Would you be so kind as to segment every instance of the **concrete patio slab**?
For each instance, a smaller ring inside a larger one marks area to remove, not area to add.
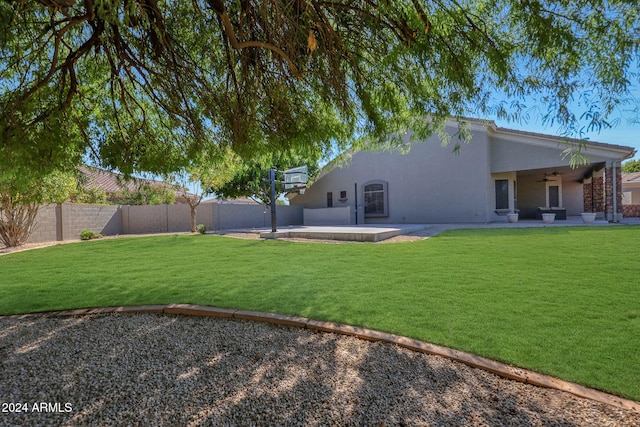
[[[295,238],[333,240],[349,241],[372,242],[376,242],[391,238],[399,235],[412,233],[430,227],[426,224],[391,224],[369,225],[360,226],[356,225],[334,226],[303,226],[281,227],[277,232],[266,231],[260,232],[260,237],[265,239],[284,238]]]
[[[423,237],[429,237],[447,230],[466,228],[530,228],[551,227],[596,226],[640,225],[640,218],[625,218],[618,223],[611,223],[601,218],[590,224],[585,224],[579,216],[570,216],[565,220],[557,220],[550,224],[545,223],[541,220],[521,220],[516,223],[502,222],[480,223],[445,223],[423,224],[375,224],[353,225],[313,226],[282,226],[274,233],[267,229],[241,229],[234,231],[259,233],[260,237],[266,239],[291,238],[364,242],[379,242],[397,236],[415,233]]]

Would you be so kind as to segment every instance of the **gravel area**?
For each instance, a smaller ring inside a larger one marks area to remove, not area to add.
[[[211,425],[292,425],[315,426],[365,425],[370,426],[410,425],[459,426],[549,425],[568,426],[640,426],[640,414],[623,410],[561,392],[518,383],[443,358],[417,353],[388,344],[368,342],[351,337],[241,320],[152,314],[109,314],[66,318],[54,317],[0,317],[0,425],[179,425],[188,426]]]

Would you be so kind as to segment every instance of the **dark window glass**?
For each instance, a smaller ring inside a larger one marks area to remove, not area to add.
[[[380,183],[375,183],[364,186],[364,192],[365,214],[367,216],[382,216],[386,215],[385,198],[385,185]]]
[[[509,209],[508,184],[508,180],[495,180],[496,205],[496,209]]]
[[[333,207],[333,201],[332,192],[328,192],[327,195],[327,207],[329,208]]]
[[[548,187],[549,197],[549,203],[550,207],[558,207],[560,206],[559,199],[559,186],[550,186]]]
[[[340,198],[342,199],[346,199],[347,197],[347,192],[343,190],[343,191],[340,192]]]

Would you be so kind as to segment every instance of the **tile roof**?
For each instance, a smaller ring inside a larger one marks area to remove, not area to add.
[[[213,198],[201,201],[203,202],[201,203],[207,203],[230,204],[259,204],[259,203],[252,199],[243,197],[237,197],[239,198],[231,199],[221,199]]]
[[[89,188],[93,189],[98,188],[102,189],[108,194],[113,193],[127,189],[134,193],[141,185],[148,185],[165,187],[176,191],[178,197],[182,192],[179,187],[173,185],[163,181],[139,178],[134,178],[129,180],[125,180],[123,175],[94,167],[83,165],[78,168],[83,175],[85,180],[85,185]]]
[[[632,173],[622,173],[622,182],[625,183],[640,183],[640,172],[636,172]]]

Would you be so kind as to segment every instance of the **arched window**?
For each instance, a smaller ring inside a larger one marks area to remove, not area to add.
[[[364,201],[364,209],[365,217],[383,217],[388,216],[388,183],[385,181],[378,181],[380,180],[368,182],[363,185]]]

